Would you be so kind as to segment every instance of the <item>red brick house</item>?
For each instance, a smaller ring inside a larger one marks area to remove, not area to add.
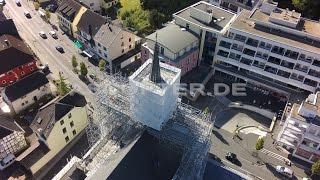
[[[36,60],[32,53],[25,43],[19,38],[11,35],[6,34],[0,36],[0,87],[4,87],[11,84],[28,75],[37,70]]]

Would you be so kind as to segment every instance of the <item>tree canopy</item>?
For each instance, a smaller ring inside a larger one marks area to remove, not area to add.
[[[318,160],[312,165],[311,169],[311,173],[313,174],[317,174],[320,173],[320,160]]]

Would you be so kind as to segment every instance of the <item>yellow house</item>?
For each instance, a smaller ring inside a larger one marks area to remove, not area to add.
[[[39,141],[47,146],[48,150],[44,153],[37,153],[39,157],[33,164],[29,164],[29,167],[27,167],[32,173],[35,177],[40,178],[47,173],[50,169],[72,146],[85,132],[85,128],[87,127],[88,123],[88,118],[86,106],[86,101],[84,96],[80,94],[75,92],[71,92],[71,93],[46,105],[39,110],[35,118],[30,126],[35,133],[38,137]],[[30,156],[29,159],[33,159]]]
[[[60,29],[69,35],[71,35],[73,38],[77,29],[77,25],[83,14],[87,9],[79,3],[73,0],[63,0],[57,11],[57,13],[59,24]]]

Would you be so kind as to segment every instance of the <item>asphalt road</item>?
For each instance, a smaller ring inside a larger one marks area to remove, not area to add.
[[[71,59],[72,55],[76,55],[79,63],[85,59],[80,57],[78,53],[76,48],[73,46],[72,42],[66,35],[62,35],[61,31],[57,32],[58,36],[57,40],[53,39],[48,33],[53,30],[50,24],[44,22],[41,18],[38,12],[34,10],[32,2],[27,2],[27,0],[21,0],[22,7],[17,6],[14,1],[8,1],[4,7],[4,13],[14,20],[15,23],[20,35],[24,41],[28,44],[40,60],[42,64],[48,64],[52,73],[53,78],[57,78],[60,71],[63,75],[72,86],[79,91],[84,94],[89,101],[93,101],[94,99],[93,93],[89,90],[88,86],[79,79],[77,74],[72,71]],[[64,48],[65,53],[61,54],[55,48],[58,44]],[[42,39],[39,35],[39,31],[44,31],[47,35],[48,39]],[[29,11],[32,17],[33,18],[28,19],[25,17],[24,12],[25,10]],[[53,14],[51,19],[52,23],[56,23],[55,13]],[[88,61],[84,63],[88,65]]]

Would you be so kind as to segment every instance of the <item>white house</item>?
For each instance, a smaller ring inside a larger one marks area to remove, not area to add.
[[[8,104],[13,113],[19,114],[21,112],[40,100],[47,95],[51,95],[51,90],[48,79],[47,79],[45,75],[39,71],[38,71],[34,73],[9,86],[5,87],[2,93],[3,100]]]

